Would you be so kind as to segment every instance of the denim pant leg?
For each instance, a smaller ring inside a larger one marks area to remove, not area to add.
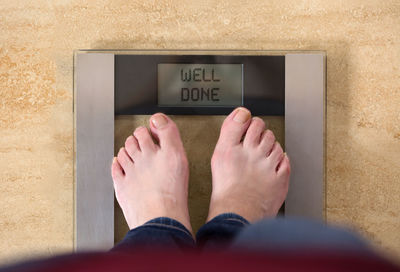
[[[225,248],[230,245],[230,244],[237,235],[242,230],[249,225],[248,221],[242,217],[236,214],[232,213],[225,213],[217,216],[201,227],[198,231],[196,237],[198,247],[203,250],[208,249],[218,249]]]
[[[189,230],[188,230],[179,222],[173,219],[165,217],[160,217],[151,220],[140,226],[129,231],[121,242],[120,242],[111,249],[112,252],[129,251],[139,249],[152,249],[155,247],[184,249],[193,248],[195,247],[195,242]]]
[[[356,234],[350,231],[340,227],[334,227],[326,225],[321,222],[298,218],[282,217],[263,220],[244,229],[234,240],[231,247],[233,249],[244,249],[262,251],[293,250],[316,249],[340,251],[354,251],[364,253],[373,253],[372,250],[364,240]]]

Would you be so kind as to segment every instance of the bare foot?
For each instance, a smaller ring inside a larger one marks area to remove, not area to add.
[[[189,174],[188,163],[178,129],[173,121],[164,114],[159,113],[152,116],[150,120],[150,127],[152,135],[159,141],[157,145],[146,127],[138,127],[131,136],[126,139],[125,148],[121,148],[112,165],[112,174],[116,196],[130,229],[137,227],[156,217],[168,217],[176,220],[183,224],[192,233],[187,205],[188,193],[188,180]]]
[[[276,216],[287,195],[290,171],[290,164],[288,158],[270,130],[265,130],[265,123],[259,118],[255,117],[251,119],[251,114],[246,108],[237,108],[225,120],[222,126],[219,138],[211,161],[212,171],[212,193],[209,212],[208,221],[222,213],[232,212],[242,216],[251,222],[267,217]]]

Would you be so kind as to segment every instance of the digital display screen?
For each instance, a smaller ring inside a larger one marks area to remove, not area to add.
[[[233,107],[242,105],[243,89],[243,64],[172,64],[164,63],[158,65],[158,106],[164,106],[181,107],[188,106],[192,107],[199,106],[224,106]]]

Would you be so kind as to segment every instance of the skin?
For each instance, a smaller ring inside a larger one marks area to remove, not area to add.
[[[267,217],[275,217],[286,196],[288,191],[290,171],[290,164],[288,158],[270,130],[265,130],[265,123],[258,117],[251,118],[250,112],[244,108],[237,108],[225,119],[211,162],[213,187],[208,217],[208,221],[219,214],[229,212],[239,214],[251,222]],[[125,146],[121,148],[111,167],[111,171],[117,200],[122,208],[124,215],[130,229],[137,227],[156,217],[170,217],[182,223],[188,230],[192,232],[187,204],[189,171],[188,162],[176,124],[167,116],[161,113],[156,113],[150,119],[150,130],[144,127],[138,127],[133,134],[126,139]]]

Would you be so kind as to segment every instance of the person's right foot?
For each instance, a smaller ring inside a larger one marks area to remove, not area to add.
[[[246,108],[237,108],[225,120],[222,126],[219,138],[211,161],[212,173],[212,193],[209,212],[207,221],[222,213],[236,213],[252,222],[263,218],[276,216],[287,195],[290,175],[290,165],[288,157],[284,153],[279,143],[275,141],[274,134],[269,130],[265,130],[265,123],[259,118],[255,117],[251,119],[251,114]]]
[[[146,127],[138,127],[132,135],[128,137],[125,143],[125,148],[121,148],[117,156],[112,163],[111,173],[113,178],[116,197],[130,229],[136,228],[150,220],[159,217],[168,217],[176,220],[183,224],[192,233],[187,203],[188,195],[188,184],[189,172],[187,159],[177,126],[169,117],[161,113],[152,115],[150,124],[151,134]],[[159,143],[154,143],[153,137],[157,139]]]

